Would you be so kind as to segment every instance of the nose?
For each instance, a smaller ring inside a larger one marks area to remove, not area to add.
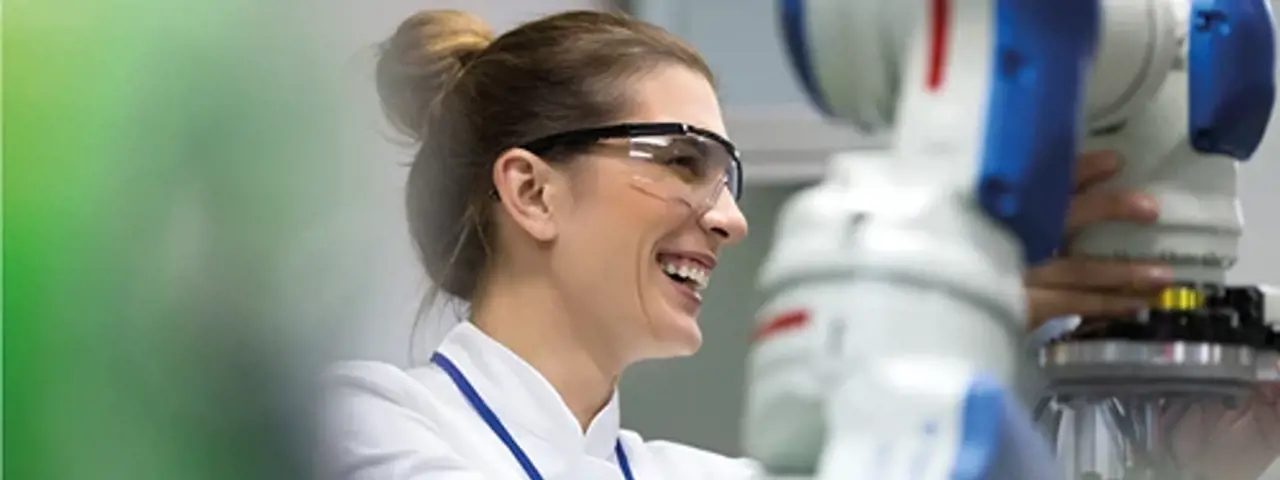
[[[744,239],[748,233],[748,222],[732,195],[722,194],[717,200],[714,206],[705,213],[700,219],[700,226],[706,231],[715,236],[721,246],[733,245]]]

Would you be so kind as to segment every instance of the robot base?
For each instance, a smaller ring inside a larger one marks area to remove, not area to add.
[[[1179,470],[1163,428],[1179,419],[1191,405],[1205,401],[1220,401],[1232,406],[1249,393],[1257,379],[1257,356],[1254,349],[1247,346],[1197,342],[1149,342],[1122,340],[1090,340],[1050,345],[1043,350],[1041,361],[1049,381],[1046,398],[1037,407],[1035,415],[1072,479],[1121,480],[1134,479],[1175,480],[1196,478]]]
[[[1160,394],[1164,395],[1216,393],[1231,396],[1247,393],[1257,379],[1257,356],[1254,349],[1246,346],[1196,342],[1146,342],[1122,340],[1090,340],[1053,344],[1041,351],[1041,363],[1049,382],[1049,394],[1057,395],[1126,396]]]

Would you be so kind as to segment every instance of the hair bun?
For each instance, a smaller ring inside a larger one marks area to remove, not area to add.
[[[437,100],[470,63],[476,59],[494,40],[493,31],[484,20],[473,14],[456,10],[430,10],[417,13],[404,21],[390,38],[382,44],[376,67],[376,82],[383,109],[393,125],[415,141],[421,142],[428,127],[431,110]]]

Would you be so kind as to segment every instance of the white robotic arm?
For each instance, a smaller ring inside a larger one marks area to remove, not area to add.
[[[826,478],[1002,478],[993,469],[1002,452],[993,432],[1024,437],[1027,419],[1006,389],[1019,387],[1025,314],[1021,280],[1024,266],[1047,258],[1058,247],[1083,111],[1092,130],[1088,146],[1118,148],[1129,160],[1121,186],[1180,185],[1163,196],[1165,235],[1110,226],[1089,233],[1072,247],[1083,254],[1168,259],[1199,249],[1180,271],[1188,279],[1220,279],[1221,270],[1196,268],[1210,258],[1232,257],[1239,232],[1234,187],[1235,160],[1247,158],[1261,138],[1272,104],[1272,28],[1265,0],[1122,0],[1047,2],[1030,0],[900,1],[783,0],[784,30],[801,80],[822,110],[870,132],[894,128],[894,149],[869,156],[850,153],[835,157],[827,180],[787,204],[760,282],[772,300],[764,307],[750,363],[745,432],[747,450],[777,472]],[[1044,445],[1028,440],[1023,463],[1040,461]],[[1088,74],[1099,36],[1098,70]],[[1023,473],[1021,478],[1044,478],[1059,472]],[[1245,52],[1240,42],[1251,42],[1260,52]],[[1191,155],[1169,154],[1179,146]]]
[[[761,281],[773,295],[764,317],[781,319],[763,328],[753,359],[754,390],[748,401],[748,431],[751,453],[782,468],[801,470],[806,459],[789,438],[775,444],[759,439],[782,432],[779,404],[795,396],[758,389],[785,372],[777,367],[788,361],[820,396],[824,432],[819,478],[990,478],[1008,411],[1019,404],[1003,392],[1017,377],[1025,310],[1021,281],[1024,264],[1046,258],[1057,246],[1067,202],[1087,70],[1097,40],[1098,2],[964,1],[921,2],[784,1],[788,37],[802,78],[826,112],[871,130],[894,127],[895,149],[877,162],[837,159],[839,175],[791,205]],[[797,316],[807,317],[807,324],[787,331],[776,324],[798,323]]]

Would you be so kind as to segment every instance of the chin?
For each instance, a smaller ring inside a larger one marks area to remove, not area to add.
[[[702,346],[703,338],[698,319],[702,304],[701,296],[697,292],[672,281],[668,276],[655,268],[657,284],[650,290],[643,292],[641,296],[644,302],[641,311],[646,314],[649,348],[646,348],[650,358],[666,358],[692,355]]]
[[[684,318],[685,316],[679,315],[683,318],[664,318],[655,328],[654,335],[658,348],[655,356],[662,358],[681,357],[692,355],[700,349],[703,341],[702,333],[696,318]]]

